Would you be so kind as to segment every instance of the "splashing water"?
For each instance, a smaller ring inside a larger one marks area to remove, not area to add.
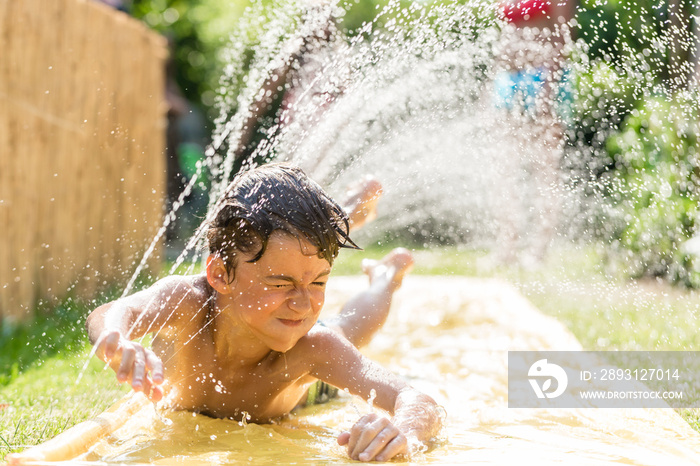
[[[366,235],[375,238],[394,232],[431,244],[491,240],[507,223],[515,235],[525,232],[524,223],[546,215],[547,199],[558,198],[557,204],[565,204],[566,194],[556,174],[541,182],[529,171],[555,171],[557,161],[541,152],[561,149],[558,141],[553,149],[536,141],[541,131],[528,115],[496,108],[493,85],[498,69],[494,60],[505,42],[492,4],[441,5],[426,9],[415,3],[401,9],[399,2],[392,2],[349,40],[335,26],[343,12],[331,4],[302,14],[299,27],[290,34],[279,29],[279,20],[271,21],[264,32],[245,86],[235,103],[224,98],[212,153],[227,141],[228,156],[212,156],[221,191],[242,148],[241,135],[249,123],[250,109],[272,99],[264,83],[278,79],[285,84],[282,108],[263,141],[244,163],[249,165],[266,160],[285,160],[299,165],[336,195],[365,172],[373,174],[385,184],[386,204],[393,208],[372,225]],[[235,47],[228,53],[233,63],[227,68],[224,82],[237,82],[236,74],[242,72],[241,50]],[[504,207],[527,198],[532,200],[513,210]],[[290,56],[289,48],[304,50]],[[551,166],[538,161],[544,157]],[[513,149],[525,144],[523,151]]]
[[[377,395],[376,391],[375,389],[371,389],[369,399],[368,397],[367,403],[371,411],[372,410],[374,409],[374,401]]]
[[[332,2],[303,10],[298,1],[265,10],[258,2],[246,14],[226,53],[229,61],[222,79],[222,89],[228,89],[219,100],[220,116],[206,157],[177,201],[124,293],[130,292],[135,279],[159,238],[204,172],[213,180],[208,214],[171,268],[174,272],[194,249],[201,249],[207,222],[235,170],[271,160],[292,161],[336,195],[364,173],[371,173],[385,184],[385,204],[393,206],[363,233],[373,239],[393,235],[430,244],[470,242],[479,246],[506,231],[510,237],[527,236],[527,222],[554,215],[572,201],[556,171],[561,140],[538,142],[543,130],[527,113],[496,108],[493,82],[499,71],[496,58],[506,45],[494,4],[486,2],[440,5],[429,8],[413,3],[403,9],[398,1],[392,1],[350,39],[340,31],[344,9]],[[263,130],[265,139],[255,147],[250,140],[263,111],[269,111],[276,99],[283,102],[270,127]],[[250,63],[246,63],[247,36],[262,29]],[[546,120],[556,126],[562,123],[553,118]],[[538,171],[547,172],[545,177],[536,176]]]
[[[220,114],[205,168],[214,182],[209,205],[214,206],[235,170],[271,160],[287,160],[299,165],[336,196],[362,174],[371,173],[385,183],[385,205],[391,205],[361,235],[372,240],[398,239],[420,244],[468,244],[506,250],[528,250],[540,258],[553,238],[601,238],[626,258],[630,275],[671,275],[693,284],[688,271],[671,263],[686,261],[682,243],[694,235],[697,209],[697,180],[692,174],[698,163],[693,135],[697,127],[698,99],[667,80],[654,47],[670,51],[670,39],[694,43],[690,30],[656,31],[651,24],[638,31],[621,20],[619,27],[631,42],[649,43],[649,48],[636,53],[623,38],[615,43],[618,51],[588,56],[589,48],[604,34],[605,24],[590,23],[575,42],[568,27],[562,24],[543,35],[502,22],[497,2],[469,1],[462,4],[411,3],[406,6],[392,0],[368,23],[347,37],[341,29],[346,7],[332,1],[304,9],[300,2],[280,2],[268,9],[256,2],[240,23],[228,49],[219,105]],[[635,117],[644,136],[615,135],[619,128],[635,124]],[[671,59],[670,75],[689,74],[689,61],[676,66]],[[188,249],[204,242],[201,227],[188,244]],[[655,130],[665,118],[671,124],[667,131]],[[681,158],[681,164],[656,162],[670,157]],[[259,41],[249,48],[252,35]],[[696,79],[687,82],[692,91]],[[512,73],[522,72],[515,82]]]

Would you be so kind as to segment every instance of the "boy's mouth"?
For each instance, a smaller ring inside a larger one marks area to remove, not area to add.
[[[304,319],[295,320],[278,318],[279,321],[285,325],[291,327],[297,327],[301,325],[304,321]]]

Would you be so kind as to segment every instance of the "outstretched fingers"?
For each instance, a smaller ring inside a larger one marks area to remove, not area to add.
[[[164,379],[162,362],[160,360],[151,350],[144,348],[144,371],[141,380],[141,390],[153,401],[159,401],[163,396],[163,390],[159,385],[163,383]],[[132,382],[132,388],[139,392],[139,388]]]
[[[136,350],[134,355],[133,362],[133,367],[131,385],[134,390],[138,391],[143,388],[146,376],[146,364],[144,352]]]
[[[130,341],[124,338],[117,332],[110,331],[105,333],[98,343],[98,355],[102,355],[102,359],[115,371],[117,380],[121,383],[128,382],[135,391],[141,391],[153,401],[159,401],[163,395],[163,390],[159,385],[164,382],[164,374],[162,362],[150,349],[145,348],[139,343]]]
[[[147,369],[149,370],[154,383],[159,384],[164,383],[164,371],[162,361],[150,350],[146,350],[146,359]]]
[[[388,459],[399,452],[384,452],[385,447],[396,439],[400,434],[399,430],[387,419],[382,417],[369,424],[361,434],[350,456],[361,461],[370,461],[374,459],[379,459],[378,456],[383,453]]]
[[[362,417],[353,427],[350,432],[343,432],[338,438],[338,444],[347,445],[348,453],[352,459],[362,461],[386,461],[398,455],[407,453],[407,440],[397,427],[393,425],[389,419],[377,415],[373,413]]]
[[[116,372],[117,380],[122,383],[128,381],[130,377],[132,380],[137,370],[135,366],[139,363],[136,360],[136,352],[131,343],[121,344],[121,356],[119,366]]]
[[[112,359],[118,350],[120,337],[120,333],[117,331],[109,331],[102,335],[97,344],[97,355],[103,355],[103,359]]]

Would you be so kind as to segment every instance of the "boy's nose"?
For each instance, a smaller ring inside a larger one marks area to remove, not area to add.
[[[310,294],[308,289],[304,287],[297,287],[294,294],[289,300],[289,307],[294,311],[299,313],[303,313],[308,312],[311,308],[311,299]]]

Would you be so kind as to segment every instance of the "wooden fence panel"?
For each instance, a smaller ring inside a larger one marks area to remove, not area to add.
[[[166,126],[165,77],[166,41],[132,18],[92,0],[0,0],[0,319],[20,322],[28,317],[39,300],[58,300],[72,289],[88,298],[106,285],[125,283],[162,222],[165,191],[165,132]],[[157,266],[157,253],[150,263]]]

